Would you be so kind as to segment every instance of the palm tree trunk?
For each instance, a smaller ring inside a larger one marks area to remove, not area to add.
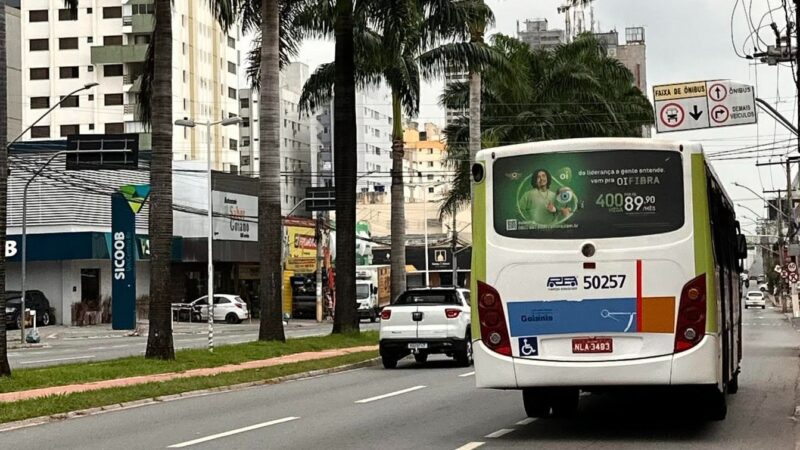
[[[396,299],[406,290],[406,251],[405,234],[406,230],[404,200],[403,167],[404,148],[402,122],[402,110],[399,96],[393,92],[392,99],[393,114],[392,151],[392,174],[391,197],[391,250],[390,254],[391,272],[391,302]]]
[[[356,218],[355,203],[357,155],[355,81],[353,0],[336,0],[335,42],[334,120],[335,137],[334,142],[334,154],[337,233],[336,234],[336,301],[333,333],[359,332],[359,325],[355,292]]]
[[[152,107],[152,158],[150,172],[151,193],[150,200],[149,232],[151,245],[150,269],[151,273],[150,288],[149,333],[145,358],[166,359],[175,359],[171,326],[171,297],[170,292],[171,276],[173,222],[172,209],[172,118],[172,27],[171,0],[155,0],[155,30],[153,34],[154,68]]]
[[[477,72],[471,72],[469,76],[469,94],[470,98],[469,111],[469,138],[470,160],[470,168],[475,159],[477,154],[481,148],[481,74]]]
[[[282,270],[281,251],[283,238],[280,194],[280,146],[279,129],[280,125],[279,50],[279,0],[262,0],[261,9],[262,14],[261,29],[262,34],[260,84],[259,94],[260,98],[259,113],[260,121],[258,217],[259,261],[259,293],[261,308],[259,340],[286,341],[282,321]]]
[[[8,164],[7,135],[7,77],[6,50],[6,31],[5,0],[0,0],[0,245],[0,283],[0,376],[11,376],[11,370],[7,355],[7,338],[5,312],[6,271],[5,244],[7,237],[6,232],[7,204]]]

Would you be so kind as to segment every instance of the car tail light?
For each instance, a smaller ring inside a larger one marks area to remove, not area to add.
[[[239,303],[235,303],[235,306],[239,308],[239,309],[243,309],[243,305]]]
[[[690,349],[699,343],[705,334],[706,314],[706,275],[702,274],[687,283],[682,290],[678,312],[674,349],[675,353],[681,352]]]
[[[511,356],[511,347],[501,299],[498,292],[492,287],[482,282],[478,281],[478,311],[482,342],[493,351],[506,356]]]
[[[391,309],[383,309],[380,316],[381,320],[389,320],[391,316]]]
[[[446,317],[449,319],[453,319],[458,317],[461,312],[462,311],[458,309],[447,308],[445,311]]]

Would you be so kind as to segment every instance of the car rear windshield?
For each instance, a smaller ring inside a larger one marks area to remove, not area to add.
[[[413,292],[409,291],[401,295],[395,303],[397,305],[426,304],[443,304],[458,305],[459,301],[455,292],[443,291],[421,292]]]
[[[684,222],[684,188],[681,153],[672,151],[634,150],[605,150],[597,151],[527,154],[496,159],[493,166],[493,215],[495,231],[502,236],[525,239],[567,239],[608,238],[658,234],[680,229]]]

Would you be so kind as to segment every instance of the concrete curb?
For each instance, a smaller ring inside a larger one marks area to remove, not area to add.
[[[371,359],[357,363],[299,373],[280,377],[237,384],[156,397],[68,412],[0,424],[0,433],[51,423],[117,411],[121,411],[134,408],[185,399],[204,396],[219,393],[237,391],[256,387],[306,379],[368,367],[377,366],[380,362],[380,358],[371,358]]]

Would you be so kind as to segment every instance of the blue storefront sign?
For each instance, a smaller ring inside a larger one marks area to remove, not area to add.
[[[111,199],[112,213],[111,250],[112,272],[112,328],[116,330],[135,329],[136,321],[136,267],[135,263],[137,250],[135,228],[135,214],[125,197],[122,193],[114,193]]]

